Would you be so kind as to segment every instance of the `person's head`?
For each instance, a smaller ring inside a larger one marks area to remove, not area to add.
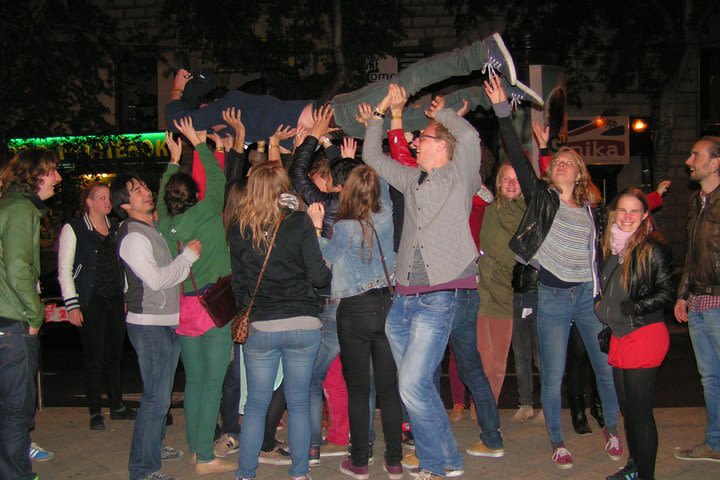
[[[58,161],[54,152],[46,149],[28,148],[20,151],[7,161],[0,171],[0,191],[12,190],[27,193],[37,194],[41,200],[47,200],[55,194],[55,187],[62,179],[57,170]]]
[[[125,173],[117,176],[110,187],[110,197],[113,209],[118,216],[122,219],[129,217],[139,219],[145,221],[152,216],[155,207],[152,193],[142,179],[137,175],[130,173]]]
[[[445,127],[438,122],[432,121],[420,133],[413,142],[417,152],[416,156],[419,167],[428,172],[433,169],[442,167],[453,158],[455,143],[455,139]]]
[[[88,184],[81,193],[80,198],[80,202],[83,212],[92,215],[94,214],[107,216],[113,208],[110,200],[110,188],[105,184],[99,181],[95,181]]]
[[[327,185],[328,179],[331,179],[331,171],[326,156],[318,153],[308,173],[309,177],[320,190],[324,192],[328,192]]]
[[[714,183],[718,181],[720,173],[720,137],[707,135],[700,138],[693,146],[689,157],[685,162],[690,171],[690,179],[698,182],[702,185],[704,182],[709,183]]]
[[[167,207],[168,213],[171,217],[182,213],[198,202],[198,193],[199,189],[197,184],[190,174],[183,173],[176,173],[170,177],[167,183],[165,191],[164,200]]]
[[[647,240],[653,239],[659,242],[664,242],[650,213],[646,197],[643,191],[634,187],[629,187],[619,193],[609,206],[608,220],[608,226],[603,242],[603,253],[606,257],[612,254],[612,242],[615,228],[619,230],[619,235],[630,235],[622,255],[624,265],[622,279],[623,285],[627,287],[630,258],[634,255],[637,259],[640,270],[647,273],[649,266],[649,256],[650,252]]]
[[[267,246],[269,242],[269,236],[264,234],[276,223],[283,210],[279,200],[282,193],[292,194],[292,187],[287,173],[280,162],[265,162],[254,166],[249,175],[245,188],[239,192],[234,192],[235,186],[231,190],[231,195],[227,202],[224,218],[226,234],[237,225],[244,238],[250,237],[254,248],[259,251],[261,244]]]
[[[482,181],[485,182],[491,175],[495,167],[496,161],[495,155],[493,153],[486,145],[481,139],[480,144],[481,158],[481,162],[479,172]]]
[[[502,163],[499,168],[496,177],[496,192],[501,202],[507,200],[511,201],[521,199],[522,193],[514,168],[508,163]]]
[[[349,176],[354,169],[363,164],[360,161],[348,158],[342,158],[332,163],[330,167],[331,175],[327,185],[329,192],[338,192],[342,190]]]
[[[362,261],[369,262],[372,258],[373,229],[371,219],[371,215],[380,211],[381,207],[380,200],[381,196],[379,179],[376,171],[367,165],[360,165],[353,169],[349,175],[340,194],[340,204],[336,220],[359,220],[362,230],[362,236],[360,253]]]
[[[561,147],[556,153],[545,174],[546,180],[557,188],[561,193],[566,192],[572,192],[572,196],[573,200],[577,205],[581,205],[589,200],[589,188],[588,186],[591,181],[589,173],[581,156],[573,149],[569,147]]]

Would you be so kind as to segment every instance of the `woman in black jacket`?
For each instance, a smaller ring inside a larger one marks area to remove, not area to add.
[[[225,216],[233,277],[232,286],[236,303],[246,309],[262,274],[250,314],[249,336],[243,349],[247,376],[248,394],[241,436],[237,479],[254,478],[263,436],[265,420],[278,367],[282,360],[284,376],[284,389],[289,414],[288,437],[292,462],[289,475],[298,480],[309,479],[310,424],[309,409],[309,392],[312,369],[320,344],[319,300],[313,289],[325,287],[331,280],[331,272],[323,260],[314,227],[308,214],[286,208],[291,189],[290,181],[280,162],[268,162],[254,166],[238,202],[227,203]],[[263,265],[274,234],[275,240],[263,274]]]
[[[537,327],[542,368],[541,377],[541,396],[544,415],[553,450],[552,461],[561,469],[573,467],[572,456],[565,446],[561,429],[560,413],[561,405],[561,386],[571,323],[575,323],[588,350],[605,414],[605,450],[611,459],[618,460],[622,457],[623,449],[617,433],[618,407],[611,369],[607,362],[607,356],[598,349],[597,334],[603,329],[593,310],[595,296],[599,293],[597,270],[597,233],[589,199],[590,177],[582,159],[575,151],[567,147],[559,149],[549,166],[543,179],[538,179],[530,162],[523,152],[511,119],[507,97],[500,78],[492,76],[485,83],[487,94],[493,104],[510,162],[515,170],[525,198],[527,209],[518,229],[508,245],[524,263],[530,263],[539,269]]]
[[[669,348],[669,335],[664,320],[664,310],[674,304],[674,290],[671,284],[672,266],[670,250],[655,227],[644,192],[636,188],[628,188],[618,195],[611,206],[606,233],[602,246],[605,262],[601,277],[603,295],[596,305],[596,311],[600,320],[612,329],[608,360],[613,369],[614,381],[623,415],[629,453],[628,464],[614,475],[608,476],[608,480],[640,479],[653,480],[658,438],[653,412],[653,403],[657,371]]]

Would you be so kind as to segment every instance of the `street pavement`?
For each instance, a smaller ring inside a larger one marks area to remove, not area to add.
[[[90,431],[87,409],[80,407],[50,407],[38,412],[32,438],[43,447],[55,453],[54,460],[33,464],[41,480],[72,479],[91,479],[116,480],[128,478],[127,465],[133,421],[112,421],[105,411],[106,431]],[[515,424],[509,421],[515,410],[503,408],[500,412],[506,453],[503,458],[495,459],[464,456],[465,470],[464,479],[602,479],[624,466],[625,460],[611,461],[604,451],[604,440],[601,430],[592,422],[593,434],[586,436],[575,435],[570,424],[569,410],[562,410],[566,445],[574,456],[575,466],[568,470],[560,470],[551,463],[551,450],[545,428],[531,423]],[[673,449],[678,446],[690,446],[702,442],[705,423],[705,410],[699,407],[660,408],[655,411],[659,434],[656,479],[697,480],[720,479],[720,463],[679,461],[673,457]],[[185,437],[183,409],[173,409],[174,425],[167,429],[166,444],[185,451],[185,459],[163,463],[163,471],[180,479],[231,480],[233,473],[200,476],[195,473],[188,454]],[[464,449],[477,441],[479,431],[476,423],[471,421],[467,409],[464,419],[453,425],[453,430],[460,446]],[[342,479],[349,478],[340,473],[339,464],[344,457],[323,458],[321,466],[312,468],[311,475],[316,480]],[[370,478],[387,478],[382,469],[382,440],[379,420],[375,428],[379,436],[375,449],[375,464],[370,466]],[[287,467],[262,465],[257,470],[257,479],[277,480],[288,478]],[[285,430],[278,430],[278,438],[285,438]],[[237,454],[227,458],[237,462]],[[409,480],[411,476],[406,473],[403,477]],[[621,427],[621,436],[624,444],[624,434]]]

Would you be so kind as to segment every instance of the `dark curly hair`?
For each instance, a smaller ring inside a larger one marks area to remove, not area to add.
[[[36,193],[38,190],[40,177],[49,173],[57,169],[58,160],[54,151],[46,149],[29,148],[21,150],[5,163],[0,170],[0,192],[8,190],[9,188],[28,193]]]
[[[164,199],[169,215],[174,216],[184,212],[198,202],[198,193],[199,189],[197,184],[193,178],[187,173],[176,173],[170,177],[166,186],[166,190],[164,195]]]

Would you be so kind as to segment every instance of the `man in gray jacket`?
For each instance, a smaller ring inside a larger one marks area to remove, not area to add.
[[[111,199],[114,211],[124,220],[118,232],[119,255],[124,265],[126,278],[127,332],[137,354],[143,385],[142,399],[133,432],[129,463],[129,480],[173,480],[160,472],[162,453],[178,458],[183,454],[162,444],[166,414],[170,405],[174,377],[180,351],[179,341],[175,332],[179,319],[179,286],[189,274],[191,266],[201,255],[201,243],[196,240],[188,242],[184,251],[173,260],[165,240],[157,229],[153,220],[154,204],[152,193],[141,179],[133,175],[120,175],[111,185]]]
[[[476,289],[477,251],[468,224],[473,194],[482,186],[479,171],[481,156],[478,132],[453,110],[444,108],[443,99],[435,99],[426,114],[432,119],[416,141],[418,169],[400,165],[381,152],[382,118],[390,102],[390,93],[377,107],[365,134],[363,160],[404,195],[405,205],[403,231],[395,264],[396,296],[386,322],[386,332],[398,369],[400,394],[409,414],[419,460],[418,478],[425,480],[463,474],[463,463],[442,402],[433,382],[433,374],[441,362],[450,335],[470,312],[477,311],[478,297]],[[467,349],[478,357],[474,327],[462,332],[472,344]]]

